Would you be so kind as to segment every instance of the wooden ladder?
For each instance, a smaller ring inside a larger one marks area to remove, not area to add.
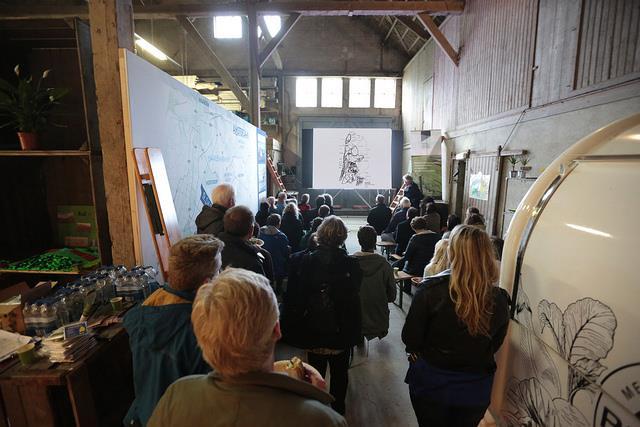
[[[404,196],[404,191],[401,187],[400,189],[395,196],[393,200],[389,206],[392,212],[395,211],[396,207],[398,206],[400,201]]]
[[[268,168],[270,173],[272,177],[277,183],[281,191],[286,193],[286,189],[281,177],[272,161],[271,157],[267,154],[267,158]]]

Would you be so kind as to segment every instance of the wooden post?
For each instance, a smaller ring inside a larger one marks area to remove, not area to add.
[[[459,63],[459,54],[451,45],[447,39],[444,35],[440,30],[431,17],[426,13],[418,13],[418,18],[435,41],[436,43],[444,52],[451,60],[457,67]]]
[[[250,65],[250,81],[251,121],[253,125],[259,128],[261,123],[260,114],[260,78],[258,42],[258,37],[257,30],[258,26],[256,10],[254,3],[250,3],[248,13],[248,33],[249,43]]]
[[[135,265],[134,234],[131,215],[131,199],[127,165],[129,154],[125,146],[125,135],[118,49],[125,48],[134,51],[133,32],[133,12],[131,0],[90,0],[89,5],[89,12],[91,31],[91,43],[93,51],[93,64],[97,102],[99,137],[102,151],[104,182],[110,233],[112,245],[111,249],[113,262],[117,264],[124,264],[130,267]]]

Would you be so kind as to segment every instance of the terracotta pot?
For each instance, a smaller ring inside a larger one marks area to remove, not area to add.
[[[35,150],[38,148],[37,141],[37,133],[33,132],[18,132],[18,136],[20,141],[20,143],[22,150]]]

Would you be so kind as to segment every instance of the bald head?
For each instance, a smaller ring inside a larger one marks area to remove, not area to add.
[[[212,194],[212,203],[228,208],[235,206],[235,191],[232,185],[228,184],[220,184],[213,189]]]

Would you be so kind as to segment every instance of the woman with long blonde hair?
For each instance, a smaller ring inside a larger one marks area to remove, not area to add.
[[[441,273],[449,268],[449,260],[448,253],[449,243],[449,239],[445,239],[443,238],[436,243],[434,253],[429,263],[424,270],[423,277],[426,278]]]
[[[450,269],[426,279],[414,297],[402,333],[402,338],[409,356],[410,366],[405,380],[409,385],[410,397],[420,426],[477,426],[489,404],[493,377],[496,367],[494,356],[505,337],[509,318],[509,295],[496,285],[499,273],[491,241],[485,232],[473,226],[462,225],[455,227],[450,237],[448,252]]]

